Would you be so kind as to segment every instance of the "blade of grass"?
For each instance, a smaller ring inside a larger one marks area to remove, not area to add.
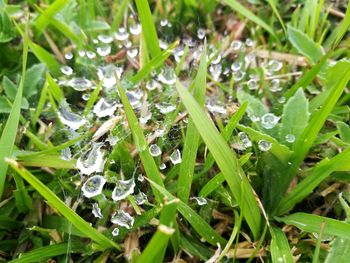
[[[64,160],[60,157],[62,156],[54,155],[43,154],[39,155],[25,156],[17,157],[18,161],[25,166],[38,167],[49,167],[59,169],[75,169],[75,166],[76,160],[72,159],[73,160]]]
[[[189,118],[187,129],[182,152],[183,160],[181,163],[179,173],[177,188],[177,192],[178,196],[183,202],[187,203],[189,198],[194,171],[197,153],[197,150],[199,145],[200,135],[195,126],[193,122],[192,118]],[[198,70],[197,75],[194,81],[194,97],[197,101],[200,106],[204,107],[205,100],[206,86],[206,76],[207,68],[206,55],[206,42],[205,42],[200,61],[199,69]]]
[[[46,78],[49,85],[49,89],[51,92],[51,93],[57,102],[60,103],[64,100],[64,95],[62,91],[58,85],[54,80],[48,72],[46,75]]]
[[[116,4],[117,8],[117,11],[112,24],[111,28],[114,32],[118,31],[118,29],[123,19],[123,17],[125,13],[125,11],[128,5],[130,0],[123,0],[121,4]]]
[[[276,5],[276,0],[267,0],[267,1],[271,7],[275,15],[279,21],[286,36],[287,32],[285,25],[281,16]],[[278,4],[278,1],[277,2]]]
[[[195,229],[199,235],[205,239],[209,244],[215,245],[219,242],[222,246],[226,244],[226,240],[219,235],[205,220],[192,209],[188,205],[181,201],[179,201],[178,206],[178,210],[182,215],[191,225]],[[159,191],[163,195],[169,199],[170,201],[176,198],[164,188],[151,180],[148,179],[151,185]]]
[[[350,224],[334,219],[320,216],[312,214],[302,213],[295,213],[284,217],[275,217],[276,221],[282,222],[286,224],[295,226],[304,231],[312,233],[319,233],[321,225],[324,224],[323,234],[330,236],[342,237],[343,238],[350,239]]]
[[[348,163],[350,159],[350,148],[348,148],[331,159],[325,159],[319,163],[309,172],[308,176],[299,183],[287,196],[283,197],[277,210],[277,214],[280,215],[285,213],[294,207],[298,203],[302,201],[306,197],[310,195],[316,187],[332,173],[339,170],[343,167],[344,163]]]
[[[103,248],[109,248],[113,247],[119,250],[119,246],[92,227],[92,226],[77,214],[70,208],[60,199],[44,184],[40,181],[32,174],[18,163],[11,159],[6,159],[6,162],[22,177],[38,191],[49,203],[49,205],[58,211],[68,220],[80,231],[90,238]]]
[[[154,160],[149,151],[149,148],[141,127],[127,97],[124,89],[121,84],[118,78],[117,81],[117,85],[120,97],[123,105],[124,105],[124,109],[131,131],[134,140],[135,146],[138,151],[140,158],[145,170],[147,176],[153,181],[162,186],[164,185],[158,168]],[[159,192],[155,188],[153,191],[158,202],[162,202],[162,198]]]
[[[154,58],[158,55],[159,55],[161,51],[159,46],[159,42],[155,26],[154,25],[151,11],[148,2],[148,0],[135,0],[136,5],[137,9],[140,19],[142,27],[142,34],[144,37],[146,43],[145,43],[150,54],[152,58]]]
[[[22,98],[23,94],[23,90],[25,78],[27,61],[29,41],[27,27],[24,36],[23,44],[22,69],[22,74],[21,79],[11,111],[1,135],[0,142],[1,147],[0,148],[0,199],[1,199],[4,189],[5,182],[8,166],[4,159],[11,156],[13,150],[17,132],[20,116]]]
[[[245,218],[255,238],[257,238],[260,230],[261,216],[257,202],[255,199],[253,191],[235,155],[228,146],[224,139],[215,127],[213,123],[204,112],[202,109],[190,94],[178,81],[176,87],[183,103],[187,109],[193,121],[203,140],[206,144],[213,156],[222,173],[223,173],[233,195],[242,208],[242,202],[245,202],[245,208],[243,212]],[[244,200],[240,200],[241,192],[241,182],[243,181]]]
[[[103,82],[104,80],[102,79],[94,90],[91,94],[86,104],[85,108],[83,112],[83,116],[86,117],[90,112],[92,108],[98,97],[100,91],[102,87]]]
[[[18,258],[8,262],[11,263],[27,263],[38,262],[38,259],[49,258],[65,254],[66,254],[68,249],[70,253],[77,253],[77,252],[81,253],[85,251],[86,249],[86,244],[85,244],[81,242],[74,241],[67,243],[53,244],[39,248],[33,250],[25,253],[22,253],[19,258]]]
[[[234,10],[245,17],[263,28],[267,31],[276,39],[278,39],[272,28],[267,24],[259,17],[257,16],[248,9],[235,0],[222,0],[222,2],[223,2],[229,6]]]
[[[285,235],[283,231],[280,229],[275,227],[271,227],[270,230],[271,236],[272,238],[270,247],[272,260],[273,263],[282,263],[280,262],[287,263],[293,263],[294,261],[291,252],[288,240]]]
[[[156,232],[148,243],[146,247],[137,261],[139,263],[143,263],[164,262],[164,254],[168,243],[171,236],[174,234],[175,230],[173,227],[173,222],[175,218],[177,208],[177,204],[180,199],[174,199],[171,201],[165,203],[162,211],[160,217],[160,222],[158,228]]]
[[[51,73],[55,76],[57,76],[61,75],[60,66],[59,64],[53,55],[46,50],[40,46],[31,41],[29,41],[29,46],[31,50],[34,54],[41,62],[45,64]]]

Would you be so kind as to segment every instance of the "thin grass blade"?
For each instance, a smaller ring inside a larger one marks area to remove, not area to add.
[[[272,260],[273,263],[282,263],[280,262],[287,263],[292,263],[294,262],[293,258],[288,241],[283,231],[278,228],[272,227],[270,230],[272,238],[271,244],[270,247],[271,252]]]

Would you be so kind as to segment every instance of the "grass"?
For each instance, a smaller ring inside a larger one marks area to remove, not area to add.
[[[350,198],[349,183],[350,133],[349,88],[350,72],[349,31],[350,5],[326,0],[284,1],[175,1],[118,0],[112,3],[93,1],[50,1],[0,1],[0,186],[0,262],[183,262],[347,262],[350,249]]]

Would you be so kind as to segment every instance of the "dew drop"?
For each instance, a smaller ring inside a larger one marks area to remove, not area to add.
[[[138,53],[138,49],[136,48],[132,48],[134,49],[130,49],[127,51],[127,55],[131,58],[135,58],[136,57]]]
[[[103,218],[103,216],[101,212],[101,208],[100,210],[98,203],[94,203],[92,206],[92,211],[93,215],[97,218]]]
[[[127,213],[121,210],[119,210],[112,216],[111,221],[113,224],[117,224],[117,225],[125,227],[128,229],[129,229],[133,226],[134,222],[134,218]]]
[[[126,94],[131,105],[134,109],[137,108],[141,107],[141,100],[140,102],[141,96],[139,94],[133,91],[127,91]]]
[[[145,203],[147,201],[147,197],[146,194],[142,193],[144,192],[140,192],[136,195],[135,196],[135,201],[137,205],[141,205]]]
[[[62,123],[67,126],[73,130],[77,130],[78,129],[87,122],[82,116],[72,112],[67,104],[62,104],[59,112],[58,113],[59,118]]]
[[[149,150],[150,154],[154,157],[158,157],[157,156],[161,155],[161,150],[159,146],[155,144],[151,144],[153,145],[150,145]]]
[[[176,108],[175,106],[169,103],[158,103],[160,104],[156,104],[155,106],[162,114],[166,114],[174,111]]]
[[[132,178],[128,180],[119,180],[116,182],[116,186],[113,191],[112,194],[112,198],[114,201],[118,201],[124,199],[128,196],[134,192],[135,184],[134,178]]]
[[[73,54],[70,52],[68,53],[67,53],[64,55],[65,59],[70,60],[73,58]]]
[[[180,153],[179,149],[176,149],[170,156],[170,161],[175,165],[181,163],[182,160],[181,155],[181,151]]]
[[[119,232],[119,228],[114,228],[112,231],[112,235],[114,236],[118,236]]]
[[[249,38],[247,38],[245,42],[245,45],[248,47],[254,47],[255,44],[253,40]]]
[[[258,142],[258,146],[261,151],[267,151],[271,149],[272,145],[272,143],[265,140],[261,140]]]
[[[280,71],[283,66],[284,65],[280,62],[276,60],[270,60],[265,66],[266,73],[267,75],[271,75],[275,72]]]
[[[97,175],[88,179],[84,184],[82,188],[83,195],[88,198],[90,198],[98,195],[102,193],[103,187],[106,182],[106,180],[104,177]]]
[[[108,35],[101,35],[103,34],[97,36],[97,37],[99,41],[105,44],[108,44],[112,42],[113,41],[113,37]]]
[[[84,57],[86,54],[86,52],[84,50],[80,50],[79,52],[78,50],[78,54],[80,57]]]
[[[162,170],[166,169],[166,164],[165,163],[161,163],[159,166],[159,169]]]
[[[125,28],[124,27],[120,27],[118,30],[118,32],[116,32],[114,36],[116,40],[122,41],[126,41],[124,40],[128,39],[129,35]]]
[[[138,24],[131,25],[133,26],[130,26],[129,30],[132,35],[138,35],[140,34],[142,30],[142,26],[141,25],[137,23]]]
[[[242,67],[242,63],[240,62],[235,62],[231,65],[231,69],[234,73],[235,72],[239,71]]]
[[[157,81],[152,79],[150,80],[146,83],[146,88],[147,90],[152,91],[156,89],[161,87],[160,83]]]
[[[239,132],[238,135],[240,141],[245,148],[248,148],[252,146],[252,144],[247,134],[243,132]]]
[[[150,113],[149,111],[147,114],[139,118],[140,124],[144,125],[145,124],[151,119],[152,115],[151,111]]]
[[[205,34],[205,29],[201,28],[200,27],[197,31],[197,37],[202,40],[203,38],[204,40]]]
[[[116,110],[118,105],[116,103],[110,102],[103,98],[101,98],[96,104],[93,109],[93,111],[96,115],[97,117],[102,118],[100,117],[112,116]]]
[[[218,65],[211,64],[209,68],[209,72],[210,72],[214,80],[217,81],[220,79],[220,76],[222,72],[222,68],[221,64],[216,64]]]
[[[263,127],[263,128],[267,129],[271,129],[275,127],[280,119],[280,118],[271,113],[270,113],[263,115],[261,118],[261,123]]]
[[[102,172],[104,167],[105,161],[103,157],[103,151],[101,150],[102,144],[100,143],[94,143],[91,150],[89,150],[83,153],[78,159],[76,165],[82,174],[89,175],[95,172],[98,173],[98,172]]]
[[[208,110],[209,111],[214,114],[226,114],[227,112],[227,111],[224,107],[217,105],[207,104],[206,106]]]
[[[62,68],[61,66],[61,71],[64,75],[69,76],[73,74],[73,69],[71,67],[67,66],[63,66]]]
[[[98,77],[100,81],[103,80],[103,84],[102,84],[106,89],[110,89],[111,88],[116,84],[116,80],[115,75],[117,72],[117,68],[112,64],[110,64],[106,66],[102,66],[98,67],[97,72]],[[120,76],[117,77],[120,78]]]
[[[161,72],[158,76],[158,80],[162,83],[167,85],[171,85],[175,84],[176,80],[176,76],[174,70],[170,68],[166,68],[161,71]]]
[[[285,137],[286,141],[290,143],[293,143],[295,140],[295,136],[292,134],[287,134]]]
[[[160,21],[160,25],[163,27],[167,26],[168,24],[168,20],[167,19],[163,19]]]
[[[203,205],[207,204],[207,200],[205,198],[201,197],[192,197],[191,199],[195,200],[199,206],[203,206]]]
[[[231,45],[230,45],[233,50],[236,51],[240,50],[242,46],[242,42],[238,40],[235,40],[231,42]]]
[[[69,147],[65,148],[61,151],[61,158],[65,160],[71,160],[72,156],[71,151]]]
[[[142,174],[139,174],[137,178],[138,181],[143,182],[144,180],[144,176],[143,178]]]
[[[96,53],[92,51],[88,51],[87,50],[86,55],[89,59],[92,59],[96,57]]]
[[[282,90],[282,87],[280,85],[280,80],[278,79],[274,79],[272,80],[271,80],[270,84],[270,88],[271,92],[277,92]]]
[[[284,104],[286,102],[286,98],[283,96],[279,98],[278,101],[280,104]]]
[[[67,84],[72,88],[78,91],[84,91],[88,89],[92,86],[92,84],[88,79],[81,77],[73,78],[70,80],[69,80]]]
[[[109,55],[111,51],[111,46],[107,45],[103,46],[100,46],[96,48],[96,51],[99,56],[103,57]]]
[[[247,83],[247,85],[250,90],[254,90],[258,89],[259,85],[259,84],[258,80],[254,79],[250,79]]]

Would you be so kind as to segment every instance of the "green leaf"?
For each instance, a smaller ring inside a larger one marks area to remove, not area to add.
[[[133,110],[127,97],[124,89],[121,85],[120,81],[117,78],[117,84],[120,97],[122,102],[124,106],[124,110],[130,127],[136,149],[138,150],[139,155],[147,176],[153,181],[162,186],[164,185],[158,167],[155,162],[149,151],[149,148],[146,140],[144,136],[143,131]],[[160,193],[154,189],[154,193],[158,202],[161,202],[162,200]]]
[[[192,118],[189,118],[183,149],[182,156],[183,160],[180,166],[177,189],[178,196],[183,202],[187,203],[189,198],[194,171],[197,153],[197,150],[199,145],[200,135],[195,126],[193,122]],[[206,52],[206,42],[202,52],[198,72],[193,84],[194,88],[194,96],[197,101],[202,108],[204,106],[206,89],[206,75],[207,71]]]
[[[324,54],[323,48],[318,45],[304,33],[298,29],[291,26],[288,26],[287,33],[288,31],[288,38],[292,45],[297,49],[299,53],[304,55],[309,58],[312,63],[315,64],[319,61]]]
[[[206,144],[213,156],[222,173],[223,173],[233,195],[242,209],[244,201],[244,207],[243,214],[255,238],[257,238],[260,230],[261,217],[258,205],[256,201],[251,187],[233,151],[228,146],[224,139],[220,134],[213,123],[186,89],[178,82],[177,82],[176,86],[182,101],[193,120],[193,121],[203,140]],[[243,199],[241,200],[242,190],[243,192]]]
[[[161,51],[159,46],[159,42],[156,29],[155,30],[155,25],[154,25],[151,11],[148,2],[148,0],[135,0],[136,5],[142,27],[142,35],[143,35],[146,42],[147,49],[148,49],[151,56],[153,58],[160,54]]]
[[[49,205],[61,213],[65,217],[80,231],[103,248],[109,248],[113,247],[119,250],[119,246],[92,227],[90,224],[83,219],[70,208],[60,199],[44,184],[36,177],[23,167],[19,165],[16,161],[7,158],[7,163],[20,175],[40,193],[49,203]]]
[[[0,146],[1,144],[0,151],[0,200],[4,191],[4,187],[8,166],[8,165],[5,161],[5,157],[11,157],[16,137],[17,131],[20,115],[21,102],[22,100],[24,83],[25,79],[28,50],[29,39],[26,31],[24,38],[22,70],[22,75],[21,79],[14,102],[9,116],[7,120],[0,139]]]
[[[292,263],[294,262],[293,257],[291,253],[291,251],[288,240],[285,235],[283,231],[278,228],[272,227],[270,228],[271,236],[272,238],[270,247],[272,260],[273,263],[282,263],[280,262],[287,263]]]
[[[240,104],[246,103],[247,102],[248,103],[247,112],[249,117],[253,117],[253,116],[257,117],[261,117],[269,112],[268,111],[267,107],[262,103],[262,101],[251,95],[247,93],[242,89],[241,89],[237,91],[237,98]]]
[[[294,96],[290,98],[284,106],[283,111],[280,130],[280,141],[286,143],[286,135],[290,134],[294,135],[296,140],[299,139],[303,131],[308,124],[309,116],[309,104],[307,99],[304,94],[303,90],[300,88],[295,94]]]
[[[273,36],[277,39],[277,37],[272,28],[267,24],[259,17],[254,14],[248,9],[235,0],[222,0],[222,2],[223,2],[229,6],[234,10],[245,17],[263,28],[267,31]]]
[[[341,122],[337,122],[336,125],[339,132],[340,137],[344,142],[349,143],[350,143],[350,129],[349,125],[345,124],[347,123]]]
[[[39,84],[43,79],[46,68],[44,64],[36,64],[32,66],[27,70],[27,77],[24,84],[24,93],[25,97],[29,99],[30,98],[38,93]]]
[[[111,28],[113,31],[117,31],[121,23],[126,10],[130,1],[131,0],[123,0],[121,4],[117,3],[121,1],[117,1],[116,6],[117,4],[118,8],[113,21]]]
[[[5,43],[10,41],[16,36],[14,28],[10,18],[6,11],[1,7],[0,8],[0,43]]]
[[[304,231],[312,233],[319,233],[322,224],[324,224],[323,234],[327,236],[334,236],[343,238],[350,239],[350,224],[334,219],[320,216],[312,214],[302,213],[295,213],[285,217],[276,217],[276,221],[282,222],[286,224],[295,226]]]
[[[341,238],[335,238],[330,244],[330,249],[326,258],[324,262],[327,263],[348,263],[350,256],[350,241],[349,239]]]
[[[49,258],[61,255],[66,254],[69,249],[70,254],[71,253],[83,252],[86,250],[86,246],[84,243],[80,242],[72,241],[74,242],[56,244],[52,244],[47,246],[35,249],[31,251],[25,253],[21,253],[19,258],[18,258],[8,262],[11,263],[25,263],[38,262],[39,257],[40,259]]]

